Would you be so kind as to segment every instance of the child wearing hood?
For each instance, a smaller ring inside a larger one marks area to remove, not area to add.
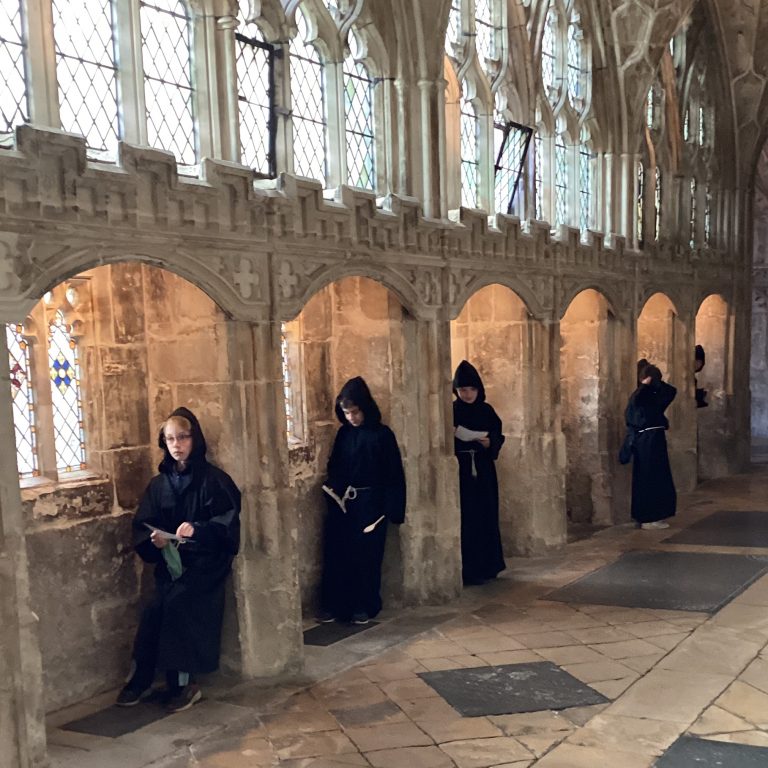
[[[155,594],[143,613],[133,648],[133,675],[116,699],[119,706],[134,706],[150,692],[157,668],[165,672],[167,687],[165,706],[171,712],[183,711],[201,699],[201,692],[191,675],[211,672],[218,668],[225,584],[239,546],[240,492],[228,474],[206,461],[206,441],[197,418],[187,408],[179,408],[163,423],[158,442],[164,453],[157,475],[149,483],[133,521],[134,548],[145,562],[154,564]],[[181,543],[168,538],[163,532],[183,538]]]
[[[317,618],[322,622],[337,620],[364,624],[377,615],[382,607],[380,592],[382,564],[388,523],[400,524],[404,522],[406,499],[405,479],[400,452],[394,435],[390,428],[381,423],[381,413],[364,379],[356,376],[345,383],[336,399],[335,412],[342,425],[337,433],[327,467],[327,480],[323,487],[327,504],[324,534],[324,559],[321,592],[321,610]]]
[[[479,584],[496,577],[505,567],[499,529],[499,496],[495,462],[505,438],[502,433],[502,423],[492,406],[485,401],[485,391],[479,372],[465,359],[457,366],[453,381],[453,391],[456,398],[453,404],[455,437],[454,446],[459,466],[461,518],[461,544],[463,581],[465,585]]]

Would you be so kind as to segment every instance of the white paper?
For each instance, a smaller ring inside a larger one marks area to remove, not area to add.
[[[165,531],[150,524],[144,523],[147,528],[153,532],[157,532],[159,536],[160,536],[171,541],[177,541],[181,543],[185,543],[188,539],[169,532]]]
[[[460,425],[456,427],[455,434],[456,438],[462,441],[469,442],[489,437],[487,431],[481,431],[471,430]]]

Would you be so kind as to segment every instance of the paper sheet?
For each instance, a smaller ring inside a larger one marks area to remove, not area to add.
[[[188,541],[188,539],[169,532],[165,531],[150,524],[144,523],[145,527],[147,527],[150,531],[159,533],[157,534],[162,537],[171,541],[177,541],[181,543],[184,543]]]
[[[455,431],[456,438],[462,441],[469,442],[488,437],[488,431],[483,431],[471,430],[459,425]]]

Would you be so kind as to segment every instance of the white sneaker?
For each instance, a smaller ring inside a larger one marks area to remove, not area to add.
[[[646,530],[651,530],[666,529],[670,527],[669,523],[662,521],[655,521],[641,524],[641,529]]]

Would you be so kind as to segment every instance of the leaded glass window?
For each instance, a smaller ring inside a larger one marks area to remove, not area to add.
[[[543,143],[541,134],[537,131],[534,137],[534,187],[535,209],[534,213],[537,220],[544,220],[543,201],[544,186],[543,183]]]
[[[579,147],[579,200],[580,230],[585,231],[591,227],[592,223],[591,209],[592,197],[592,154],[587,145],[583,144]]]
[[[545,22],[542,40],[541,61],[541,76],[545,94],[551,101],[556,98],[555,80],[556,62],[556,25],[557,21],[556,14],[551,5]]]
[[[119,136],[117,74],[114,38],[114,6],[112,0],[52,0],[54,35],[61,126],[63,130],[84,136],[91,155],[96,157],[115,158]]]
[[[690,108],[686,108],[684,115],[683,126],[683,133],[684,141],[688,142],[691,138],[690,131]]]
[[[705,112],[704,108],[700,105],[698,112],[698,144],[703,147],[705,145],[706,137],[706,125]]]
[[[642,247],[644,240],[644,206],[645,184],[645,170],[642,161],[637,162],[637,192],[636,215],[636,235],[638,246]]]
[[[460,130],[461,182],[461,199],[464,206],[475,208],[477,204],[478,167],[477,146],[477,119],[474,107],[470,100],[464,97],[461,101]]]
[[[49,360],[53,414],[54,440],[58,472],[68,472],[85,468],[85,448],[79,362],[76,342],[72,335],[70,326],[66,323],[62,312],[58,311],[49,326]]]
[[[512,122],[504,122],[502,116],[498,116],[494,128],[496,160],[494,181],[495,189],[495,207],[498,212],[512,214],[516,195],[520,185],[527,152],[532,134],[532,129]]]
[[[653,129],[655,126],[655,95],[654,90],[652,87],[648,92],[646,104],[646,124],[649,129]]]
[[[315,47],[305,42],[308,36],[308,26],[302,11],[297,9],[296,18],[298,33],[290,43],[290,61],[294,162],[294,171],[299,175],[320,180],[325,184],[327,176],[327,154],[326,141],[327,123],[324,75],[324,65]]]
[[[658,165],[655,169],[654,205],[655,216],[654,223],[654,231],[655,239],[658,240],[660,235],[661,228],[662,208],[662,182],[661,173]]]
[[[568,207],[567,204],[568,170],[567,149],[562,135],[556,137],[555,146],[555,176],[554,180],[555,194],[555,219],[554,223],[558,225],[567,222]]]
[[[689,244],[692,249],[695,245],[696,241],[697,200],[697,184],[695,179],[690,179],[690,227]]]
[[[568,91],[570,103],[576,108],[581,108],[585,93],[585,60],[583,35],[578,17],[575,13],[568,27],[567,70]]]
[[[486,60],[492,59],[494,54],[494,29],[492,21],[492,12],[490,0],[475,0],[475,43],[479,62],[484,69],[486,65]]]
[[[140,9],[144,86],[149,143],[153,146],[173,152],[180,166],[192,167],[197,163],[197,139],[195,125],[190,45],[190,20],[185,4],[180,0],[141,0]]]
[[[287,437],[290,438],[294,435],[294,425],[295,421],[294,416],[292,382],[289,357],[289,351],[286,326],[286,323],[281,323],[281,359],[284,389],[284,407],[286,419],[287,433]]]
[[[704,235],[706,244],[711,244],[712,240],[712,198],[711,189],[707,186],[705,200],[704,225]]]
[[[240,148],[241,163],[250,167],[259,175],[271,177],[275,176],[274,152],[275,136],[273,95],[274,91],[273,68],[274,51],[271,45],[264,42],[260,31],[255,24],[244,24],[236,34],[236,58]]]
[[[365,66],[348,56],[344,64],[344,90],[346,133],[347,177],[349,185],[375,190],[375,156],[373,110],[373,83]]]
[[[31,377],[30,352],[28,343],[24,337],[21,324],[8,324],[6,328],[6,339],[9,356],[12,410],[14,425],[17,465],[20,480],[39,475],[37,444],[36,416]]]
[[[22,3],[18,0],[0,0],[0,133],[11,132],[16,125],[28,121],[28,110],[25,71],[26,41],[23,32]]]
[[[460,37],[462,29],[461,20],[461,13],[460,0],[452,0],[451,7],[449,12],[448,25],[445,41],[445,48],[448,55],[453,56],[452,44],[458,41]]]

